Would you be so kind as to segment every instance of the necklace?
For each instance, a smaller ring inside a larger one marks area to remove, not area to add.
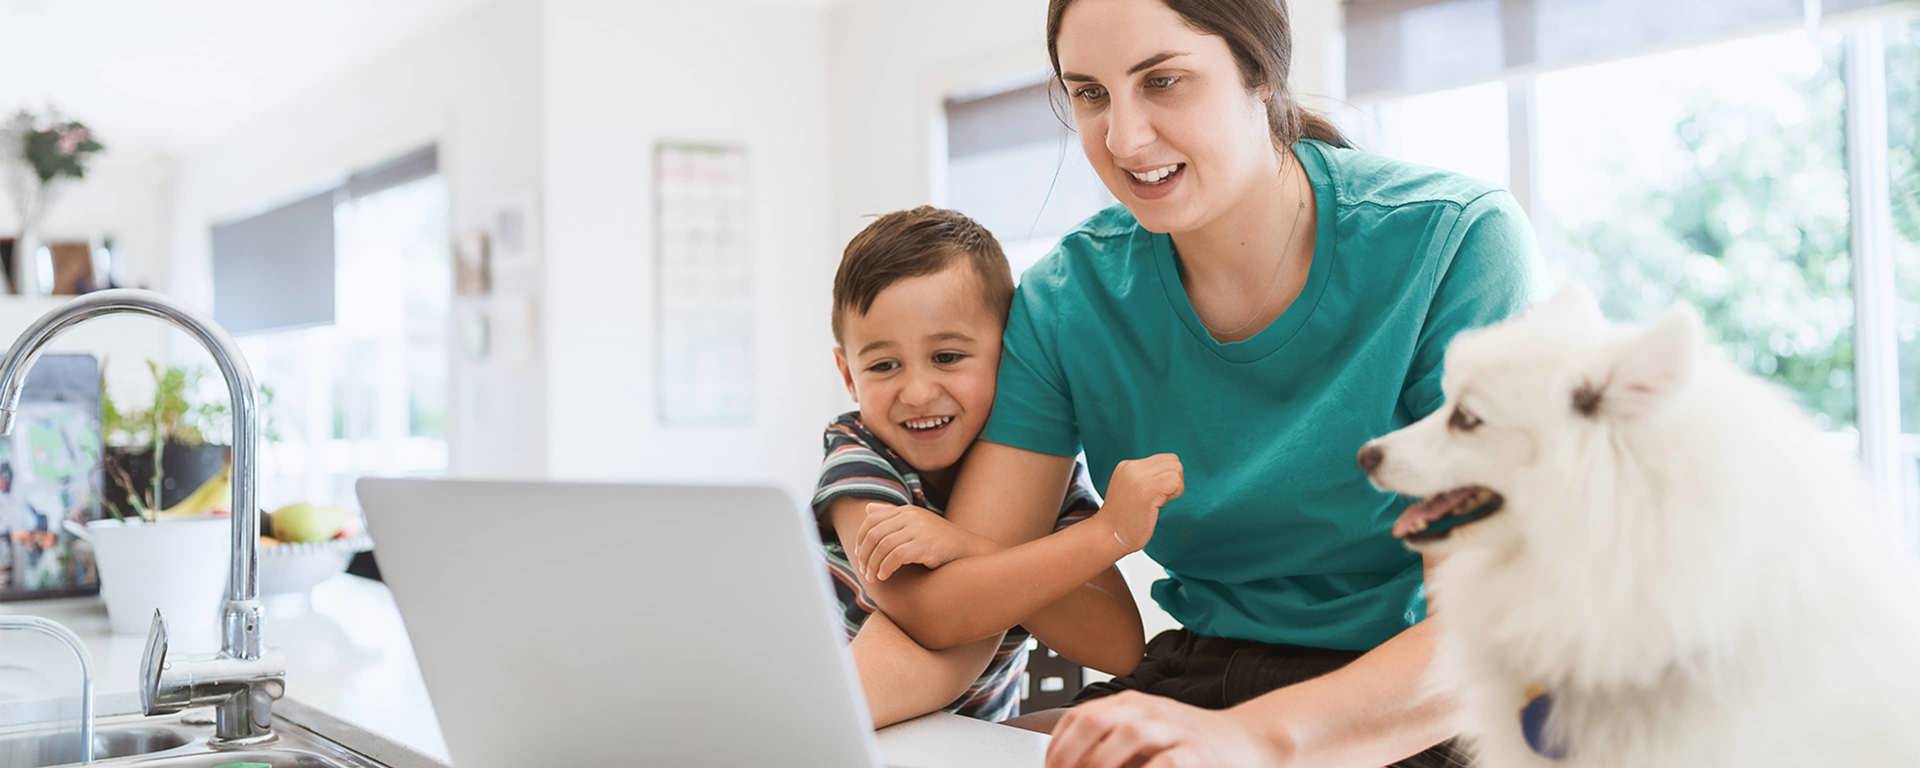
[[[1273,297],[1280,275],[1284,273],[1284,267],[1290,260],[1292,245],[1297,234],[1298,225],[1304,213],[1307,194],[1303,192],[1298,199],[1294,218],[1290,225],[1288,240],[1282,250],[1282,256],[1277,265],[1262,299],[1254,307],[1248,318],[1238,326],[1225,332],[1210,325],[1202,318],[1201,323],[1217,338],[1232,338],[1251,327],[1263,314]],[[1303,166],[1301,176],[1305,177]]]

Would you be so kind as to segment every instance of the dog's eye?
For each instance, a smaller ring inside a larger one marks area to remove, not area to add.
[[[1449,427],[1461,431],[1470,431],[1481,425],[1481,419],[1457,404],[1449,420]]]

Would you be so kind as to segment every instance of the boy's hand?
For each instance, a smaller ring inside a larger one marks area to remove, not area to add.
[[[864,580],[885,580],[901,567],[910,564],[918,564],[932,569],[958,558],[991,550],[990,542],[951,523],[941,516],[915,506],[898,506],[881,503],[869,503],[866,508],[866,515],[854,539],[855,547],[849,561],[857,566]]]
[[[1169,452],[1141,459],[1119,462],[1109,482],[1105,504],[1097,514],[1114,532],[1116,539],[1130,552],[1141,550],[1153,534],[1161,508],[1184,492],[1184,469],[1177,456]]]

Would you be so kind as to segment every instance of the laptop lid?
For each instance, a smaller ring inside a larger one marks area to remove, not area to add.
[[[878,766],[870,718],[844,641],[809,517],[786,494],[771,488],[364,478],[357,485],[382,572],[403,618],[453,761],[460,768],[570,764]]]

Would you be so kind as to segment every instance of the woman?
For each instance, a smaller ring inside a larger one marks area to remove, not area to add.
[[[1353,459],[1358,446],[1438,408],[1443,349],[1458,331],[1499,320],[1524,306],[1530,290],[1531,232],[1513,197],[1479,182],[1352,151],[1332,125],[1300,108],[1286,88],[1291,41],[1285,6],[1272,0],[1050,0],[1048,48],[1091,165],[1121,203],[1086,222],[1025,276],[1012,310],[991,421],[967,459],[948,514],[957,525],[1006,542],[1045,535],[1078,450],[1102,483],[1122,460],[1171,452],[1185,469],[1185,494],[1165,506],[1145,551],[1169,571],[1152,595],[1184,627],[1153,638],[1135,673],[1089,687],[1068,714],[1036,713],[1025,724],[1045,729],[1056,718],[1049,766],[1189,765],[1449,765],[1447,703],[1419,690],[1435,638],[1422,596],[1423,563],[1388,534],[1404,502],[1370,488]]]

